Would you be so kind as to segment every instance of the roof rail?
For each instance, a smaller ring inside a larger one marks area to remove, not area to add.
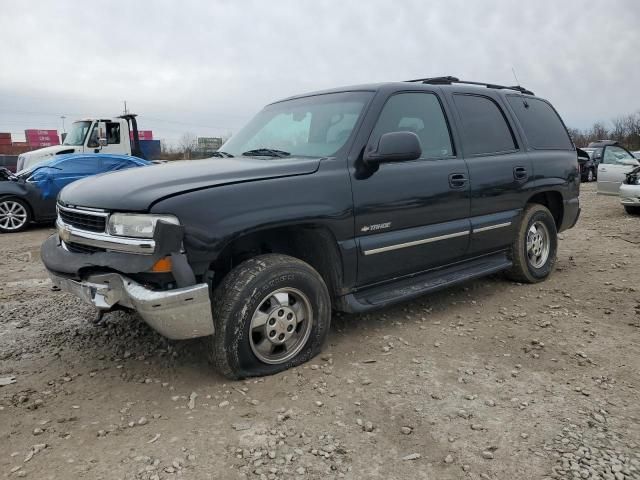
[[[520,86],[506,86],[502,85],[479,82],[460,80],[459,78],[451,76],[442,76],[440,77],[423,78],[419,79],[409,80],[407,82],[428,84],[435,85],[449,85],[454,83],[459,84],[483,86],[494,89],[509,89],[521,92],[521,93],[529,95],[535,95],[532,91]]]

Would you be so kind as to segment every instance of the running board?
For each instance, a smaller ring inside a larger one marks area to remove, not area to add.
[[[447,267],[429,271],[409,278],[404,278],[393,282],[364,289],[355,293],[346,295],[338,299],[338,309],[352,313],[360,313],[405,301],[466,281],[489,275],[510,268],[513,264],[507,257],[505,252],[482,257]]]

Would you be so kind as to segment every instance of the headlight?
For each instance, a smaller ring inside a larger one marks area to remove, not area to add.
[[[115,213],[109,216],[108,231],[111,235],[138,238],[153,238],[156,223],[161,220],[168,223],[179,225],[179,221],[175,216],[169,215],[135,214]]]

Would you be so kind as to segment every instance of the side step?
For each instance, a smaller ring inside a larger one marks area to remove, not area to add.
[[[364,312],[412,299],[462,282],[492,274],[510,268],[513,263],[506,257],[506,251],[498,254],[494,254],[420,274],[407,278],[403,278],[393,282],[364,289],[355,293],[346,295],[339,300],[339,306],[345,311],[355,313]]]

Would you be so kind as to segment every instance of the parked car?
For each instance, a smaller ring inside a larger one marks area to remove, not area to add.
[[[592,182],[597,180],[598,161],[594,158],[595,149],[583,148],[577,148],[578,156],[578,161],[580,169],[581,181],[586,182]]]
[[[551,274],[556,258],[559,232],[572,227],[578,219],[580,178],[576,150],[559,116],[550,103],[523,88],[464,82],[450,76],[432,79],[341,88],[294,97],[268,105],[249,124],[221,147],[216,159],[173,163],[144,172],[127,171],[81,180],[66,187],[59,195],[57,233],[44,242],[40,253],[54,284],[105,312],[117,307],[135,310],[158,332],[172,339],[211,336],[210,356],[220,371],[231,379],[270,374],[298,365],[317,355],[328,335],[332,310],[364,312],[410,299],[447,286],[500,271],[519,282],[541,282]]]
[[[603,140],[590,143],[588,147],[594,149],[594,157],[598,162],[597,189],[597,194],[610,195],[618,195],[620,187],[627,173],[640,163],[630,152],[616,142],[611,140]]]
[[[636,215],[640,214],[640,167],[636,167],[631,172],[627,173],[626,177],[620,188],[620,196],[621,202],[627,213]]]
[[[8,233],[21,231],[28,227],[31,222],[53,222],[56,217],[56,198],[59,192],[64,186],[81,178],[107,172],[148,165],[151,163],[137,157],[101,154],[71,154],[58,156],[53,159],[41,163],[34,167],[15,174],[4,168],[0,175],[0,233]]]

